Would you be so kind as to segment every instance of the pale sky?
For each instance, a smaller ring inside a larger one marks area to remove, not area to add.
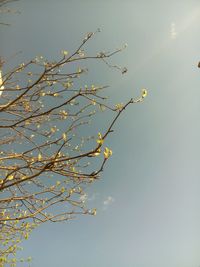
[[[50,59],[57,58],[62,49],[71,50],[78,45],[85,33],[101,28],[102,32],[95,37],[88,46],[88,51],[112,50],[127,42],[128,48],[113,58],[112,62],[128,68],[127,75],[122,75],[116,70],[94,62],[86,63],[90,71],[83,83],[98,83],[111,85],[108,94],[113,102],[126,102],[130,97],[139,95],[142,88],[148,88],[148,96],[143,103],[129,107],[117,123],[113,136],[107,142],[113,151],[113,155],[105,169],[101,179],[88,190],[88,205],[97,208],[97,217],[80,217],[68,223],[56,224],[46,224],[35,230],[29,240],[23,243],[24,249],[20,256],[33,256],[32,267],[161,267],[200,267],[200,148],[200,123],[199,119],[200,109],[200,71],[197,67],[200,56],[200,0],[175,0],[171,1],[157,0],[102,1],[98,0],[53,0],[21,0],[12,5],[22,13],[8,16],[5,22],[11,22],[11,27],[1,27],[1,55],[8,58],[19,51],[23,52],[13,59],[16,62],[31,58],[37,55],[42,55]],[[103,125],[102,118],[97,124]]]

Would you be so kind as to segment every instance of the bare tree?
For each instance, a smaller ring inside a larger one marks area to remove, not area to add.
[[[96,209],[89,210],[85,205],[84,196],[87,185],[97,180],[108,159],[112,154],[112,150],[105,146],[106,139],[113,130],[113,126],[126,107],[132,103],[141,102],[148,93],[144,88],[140,97],[136,99],[130,99],[126,104],[108,105],[103,93],[107,86],[91,85],[77,88],[76,82],[89,70],[80,67],[80,63],[90,60],[103,61],[106,65],[119,69],[123,74],[128,70],[109,63],[109,58],[123,49],[124,47],[109,53],[101,52],[94,55],[87,55],[84,51],[85,44],[96,34],[92,32],[86,35],[77,49],[71,54],[63,50],[61,57],[56,61],[48,61],[42,57],[38,57],[5,71],[5,62],[1,59],[0,82],[0,267],[10,262],[11,266],[16,266],[15,252],[19,249],[19,243],[24,239],[28,239],[29,234],[34,228],[47,221],[53,222],[66,221],[72,219],[79,214],[85,214],[96,215]],[[107,112],[113,112],[113,117],[107,128],[93,136],[88,131],[88,125],[99,110],[107,118]],[[93,160],[98,161],[93,165]],[[96,167],[98,162],[100,167]]]

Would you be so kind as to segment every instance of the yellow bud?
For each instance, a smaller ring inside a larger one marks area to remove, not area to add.
[[[42,156],[39,152],[38,157],[38,161],[41,161],[42,160]]]
[[[58,181],[56,182],[56,186],[58,186],[62,183],[59,181]]]
[[[110,150],[110,149],[106,147],[104,151],[104,155],[105,159],[108,159],[112,154],[112,150]]]
[[[142,89],[142,98],[145,98],[147,95],[147,90],[146,89]]]
[[[56,131],[56,127],[52,127],[51,130],[52,133],[55,133]]]
[[[101,152],[100,148],[95,152],[92,154],[95,156],[99,156]]]
[[[70,189],[69,192],[70,195],[73,194],[74,190],[72,189]]]
[[[67,137],[66,133],[63,133],[62,136],[64,141],[67,141]]]
[[[64,193],[65,191],[65,187],[62,187],[60,191],[62,192],[60,193]]]
[[[98,134],[98,139],[95,141],[100,145],[102,145],[104,143],[104,139],[103,141],[102,136],[100,132]]]
[[[97,212],[96,208],[94,208],[91,212],[92,215],[96,216]]]
[[[29,236],[29,234],[27,233],[25,233],[24,236],[25,239],[27,240]]]
[[[14,176],[12,175],[10,175],[6,178],[10,181],[14,179]]]
[[[68,56],[68,51],[64,50],[62,50],[62,54],[66,56],[67,54]]]
[[[117,111],[118,110],[122,110],[123,106],[123,103],[120,103],[115,105]]]

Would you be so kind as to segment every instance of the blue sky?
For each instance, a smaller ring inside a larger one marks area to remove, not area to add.
[[[32,267],[61,267],[65,266],[80,267],[200,267],[200,173],[199,169],[200,133],[199,115],[200,111],[200,73],[197,65],[200,58],[200,37],[199,33],[200,17],[200,2],[193,0],[172,1],[146,0],[119,1],[61,0],[56,1],[46,0],[22,0],[12,5],[21,12],[6,18],[13,26],[1,28],[1,54],[8,57],[19,51],[24,52],[13,60],[21,61],[41,54],[50,59],[57,58],[62,49],[71,50],[78,45],[85,33],[101,28],[102,32],[95,37],[88,46],[88,51],[112,50],[127,42],[128,48],[113,58],[111,62],[128,67],[128,73],[124,75],[103,65],[92,62],[87,63],[90,71],[84,83],[94,83],[109,84],[111,87],[108,93],[113,103],[124,102],[133,96],[139,95],[141,88],[148,88],[148,96],[144,103],[132,106],[125,112],[116,125],[114,134],[108,141],[108,146],[112,148],[113,154],[100,180],[88,189],[88,205],[97,208],[97,217],[81,217],[68,223],[54,224],[46,224],[35,230],[29,240],[24,243],[23,257],[33,255]],[[100,118],[99,125],[104,123]]]

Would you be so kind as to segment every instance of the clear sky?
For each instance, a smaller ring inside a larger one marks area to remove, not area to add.
[[[88,190],[89,197],[88,205],[97,208],[97,216],[81,217],[68,223],[56,224],[46,224],[35,230],[29,240],[23,243],[24,247],[23,256],[33,256],[32,267],[169,267],[200,267],[200,163],[200,71],[197,67],[200,56],[200,0],[133,0],[126,1],[110,0],[106,1],[94,0],[33,0],[21,0],[12,5],[22,13],[6,17],[6,22],[12,22],[12,26],[1,28],[1,54],[8,57],[19,51],[24,51],[15,60],[20,60],[42,55],[50,59],[58,57],[61,49],[70,50],[78,45],[85,33],[101,28],[102,32],[92,40],[87,51],[112,50],[127,42],[128,46],[121,54],[114,57],[112,61],[128,68],[128,73],[124,75],[101,64],[87,63],[91,70],[85,81],[86,84],[94,82],[111,85],[109,94],[113,102],[124,102],[133,96],[139,95],[141,88],[148,88],[148,96],[143,103],[129,107],[115,127],[115,132],[108,142],[113,151],[113,155],[109,162],[101,179]]]

